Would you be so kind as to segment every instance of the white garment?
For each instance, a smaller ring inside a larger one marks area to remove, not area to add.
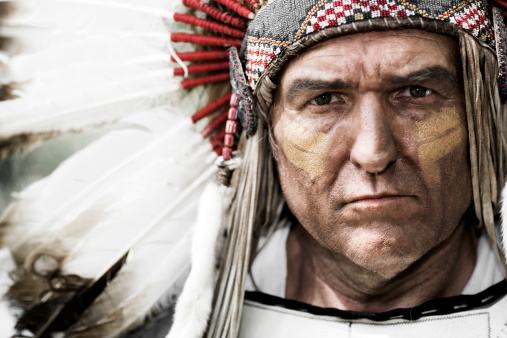
[[[480,239],[479,239],[476,265],[473,273],[462,293],[463,295],[471,294],[475,294],[500,281],[505,278],[502,266],[498,258],[494,245],[484,230]]]
[[[307,338],[311,337],[326,338],[446,338],[454,337],[465,338],[507,338],[507,297],[504,296],[501,300],[486,308],[482,308],[447,315],[427,316],[416,320],[392,319],[380,322],[366,319],[358,319],[348,320],[335,316],[319,315],[246,300],[243,309],[242,319],[239,336],[241,338]]]
[[[285,290],[287,271],[287,264],[286,243],[290,230],[290,226],[285,226],[275,232],[271,238],[260,252],[255,259],[251,269],[251,275],[247,276],[246,291],[257,291],[283,298],[285,297]],[[461,294],[475,294],[484,290],[490,286],[495,284],[505,278],[501,264],[498,258],[492,242],[484,231],[479,240],[476,265],[473,274]],[[263,245],[263,238],[258,246]],[[252,281],[252,275],[255,282],[255,286]]]
[[[301,338],[313,337],[326,338],[400,338],[411,337],[424,338],[428,337],[437,338],[459,337],[464,338],[490,337],[495,338],[507,338],[507,296],[501,296],[496,300],[488,302],[493,296],[488,295],[476,296],[459,296],[480,299],[478,303],[486,305],[463,311],[460,301],[449,307],[458,313],[432,315],[436,310],[424,311],[422,318],[409,320],[396,315],[381,321],[363,318],[345,319],[340,314],[329,314],[326,309],[316,313],[311,309],[316,307],[297,308],[297,302],[288,301],[268,296],[268,300],[256,297],[255,294],[244,302],[239,338],[278,338],[282,337]],[[277,231],[254,260],[251,272],[258,289],[254,287],[251,276],[247,280],[247,291],[258,291],[281,298],[285,297],[285,284],[287,273],[286,243],[290,229],[288,226]],[[463,291],[463,295],[476,294],[501,281],[505,278],[493,245],[488,236],[484,234],[479,240],[476,266],[470,279]],[[413,310],[408,310],[411,318]]]

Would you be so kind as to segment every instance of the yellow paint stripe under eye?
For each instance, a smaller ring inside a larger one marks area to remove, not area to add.
[[[418,155],[420,161],[423,168],[428,168],[455,149],[463,140],[465,135],[458,112],[455,108],[448,108],[434,113],[427,119],[416,123],[415,127],[412,131],[412,135],[413,141],[419,144]]]
[[[423,164],[431,165],[442,158],[453,150],[457,146],[461,143],[463,137],[461,128],[459,128],[444,136],[432,142],[423,144],[419,148],[419,157],[423,162]]]
[[[313,179],[323,174],[325,167],[325,158],[331,146],[331,139],[327,134],[320,132],[310,132],[301,127],[298,123],[291,121],[284,128],[284,135],[283,150],[286,157],[292,164],[308,173]]]
[[[427,142],[440,137],[447,131],[451,129],[455,128],[460,124],[460,120],[459,115],[455,108],[449,108],[447,109],[443,109],[440,111],[432,113],[432,116],[425,120],[417,122],[412,132],[412,138],[414,142]]]

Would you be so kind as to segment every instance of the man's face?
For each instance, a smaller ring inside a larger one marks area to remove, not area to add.
[[[287,65],[281,76],[272,115],[278,167],[283,192],[290,208],[301,224],[322,246],[364,268],[392,277],[404,270],[448,237],[458,225],[471,201],[471,185],[464,100],[458,74],[460,61],[456,42],[449,37],[417,30],[358,33],[331,40],[313,47]]]

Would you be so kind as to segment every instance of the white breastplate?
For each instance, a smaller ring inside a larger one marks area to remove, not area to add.
[[[300,303],[288,301],[265,295],[256,300],[254,295],[245,299],[239,338],[281,338],[285,337],[296,338],[307,338],[311,337],[326,338],[399,338],[416,337],[447,338],[451,337],[470,338],[507,338],[507,296],[501,296],[498,300],[491,302],[492,297],[497,297],[483,292],[463,302],[466,298],[453,297],[455,301],[447,303],[441,299],[435,309],[421,306],[413,309],[419,319],[413,320],[394,317],[405,317],[410,316],[410,310],[402,310],[400,315],[381,321],[369,319],[345,319],[336,315],[328,315],[332,310],[307,306],[298,310],[294,308]],[[463,307],[471,307],[470,303],[478,304],[479,301],[488,305],[468,310],[462,311]],[[452,313],[435,315],[431,315],[443,310],[449,313],[449,305],[454,309]],[[277,306],[276,302],[283,303]]]

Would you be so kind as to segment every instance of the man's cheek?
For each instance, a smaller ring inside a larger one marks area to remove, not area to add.
[[[306,130],[299,124],[295,120],[284,122],[282,148],[284,154],[288,161],[298,168],[305,172],[313,179],[320,177],[324,172],[326,168],[326,158],[331,147],[331,138],[326,134],[318,131]]]
[[[462,144],[466,136],[466,132],[460,120],[459,114],[455,108],[446,108],[437,112],[433,112],[430,117],[422,121],[416,123],[411,132],[412,141],[418,146],[417,152],[418,158],[421,168],[424,172],[430,172],[437,162],[452,152],[457,147]]]

